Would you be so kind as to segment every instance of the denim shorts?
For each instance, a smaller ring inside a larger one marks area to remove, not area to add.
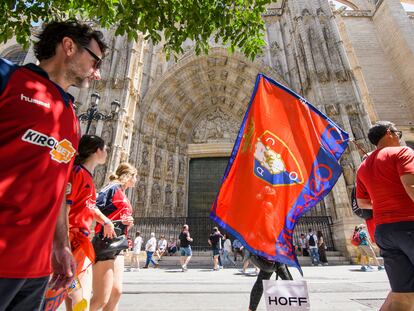
[[[189,247],[182,247],[180,248],[181,256],[192,256],[192,253],[191,246],[187,246]]]
[[[220,255],[220,250],[218,249],[212,249],[213,255],[214,256]]]
[[[384,264],[390,283],[393,292],[414,292],[414,222],[397,222],[399,223],[381,224],[376,227],[375,236],[375,240],[381,251],[381,255],[384,259]]]

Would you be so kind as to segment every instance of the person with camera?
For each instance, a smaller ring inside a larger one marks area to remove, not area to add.
[[[122,283],[124,267],[124,259],[117,245],[109,244],[109,249],[114,249],[111,253],[106,249],[103,254],[99,254],[97,250],[97,244],[94,244],[96,252],[96,261],[93,267],[93,297],[92,295],[90,310],[98,310],[103,308],[106,310],[116,310],[122,291]],[[133,224],[132,207],[125,193],[125,190],[134,186],[137,180],[137,169],[128,163],[120,163],[114,175],[109,176],[110,183],[101,190],[98,195],[96,204],[100,211],[112,221],[116,223],[117,235],[123,234],[126,238],[128,230]],[[100,236],[94,238],[94,242],[100,242],[102,225],[98,223],[94,232]],[[125,250],[128,247],[126,242]]]
[[[90,234],[90,229],[94,220],[102,224],[106,224],[104,227],[104,235],[110,238],[114,236],[114,226],[110,221],[96,206],[96,193],[92,175],[96,166],[105,163],[107,156],[107,152],[105,144],[102,138],[94,135],[84,135],[80,140],[78,150],[66,189],[66,204],[68,212],[69,224],[69,236],[72,252],[76,261],[77,267],[76,276],[82,290],[72,294],[66,300],[66,310],[72,310],[72,307],[83,301],[89,304],[92,287],[92,275],[91,266],[95,259],[95,253],[89,238]],[[44,307],[48,310],[48,297],[53,298],[51,303],[55,304],[55,297],[58,293],[54,289],[49,289],[46,293]],[[66,289],[59,291],[65,296]]]

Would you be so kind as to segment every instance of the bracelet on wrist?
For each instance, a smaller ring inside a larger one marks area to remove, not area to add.
[[[104,221],[104,225],[103,223],[104,226],[110,224],[111,222],[109,219],[108,221]]]

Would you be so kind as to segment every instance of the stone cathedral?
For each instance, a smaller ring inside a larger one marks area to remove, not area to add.
[[[120,100],[120,111],[110,120],[93,122],[89,132],[102,136],[111,150],[107,165],[99,167],[94,173],[98,189],[103,185],[107,176],[121,161],[127,161],[137,166],[139,179],[135,188],[128,193],[137,219],[187,217],[207,217],[249,101],[257,74],[261,72],[297,92],[337,123],[368,151],[373,149],[367,142],[365,133],[372,122],[379,120],[392,120],[404,133],[403,137],[408,145],[414,146],[414,13],[408,9],[414,1],[384,0],[329,1],[325,0],[279,0],[270,5],[263,17],[266,25],[266,45],[253,62],[239,53],[229,54],[226,48],[212,41],[209,54],[196,56],[191,41],[186,42],[183,54],[176,59],[167,60],[161,46],[144,40],[142,35],[137,42],[130,42],[124,37],[115,37],[112,31],[105,32],[110,48],[102,66],[102,79],[87,90],[72,89],[78,104],[78,114],[85,112],[90,105],[91,93],[100,93],[99,112],[110,114],[111,101]],[[311,212],[310,216],[327,216],[331,218],[329,240],[346,255],[352,250],[348,241],[354,226],[362,221],[351,214],[350,192],[354,184],[355,170],[361,162],[361,155],[355,145],[351,144],[341,160],[343,174],[330,194]],[[0,47],[0,56],[24,63],[36,61],[31,50],[26,54],[12,41]],[[81,125],[85,131],[86,125],[84,121]]]

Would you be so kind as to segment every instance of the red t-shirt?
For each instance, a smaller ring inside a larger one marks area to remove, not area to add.
[[[79,140],[79,124],[73,108],[73,99],[58,86],[49,80],[46,72],[32,64],[22,67],[14,66],[0,58],[0,278],[35,278],[48,276],[51,272],[51,257],[52,243],[58,214],[62,204],[66,186]]]
[[[386,147],[372,152],[361,164],[357,172],[357,180],[356,184],[357,188],[356,196],[360,199],[371,199],[373,207],[373,217],[376,225],[380,224],[391,223],[406,221],[414,221],[414,203],[408,195],[399,177],[406,174],[414,174],[414,152],[410,147]]]
[[[66,203],[70,206],[69,217],[69,228],[78,228],[90,233],[90,228],[93,222],[95,213],[94,212],[96,205],[96,194],[92,175],[88,170],[81,165],[75,165],[72,170],[67,187],[66,196]]]
[[[112,221],[117,220],[122,220],[129,216],[132,216],[133,211],[130,202],[127,197],[120,184],[115,183],[111,183],[102,189],[99,193],[96,201],[96,205],[102,213]],[[103,226],[98,223],[95,228],[95,233],[99,232]],[[121,224],[119,227],[127,234],[127,226]]]

